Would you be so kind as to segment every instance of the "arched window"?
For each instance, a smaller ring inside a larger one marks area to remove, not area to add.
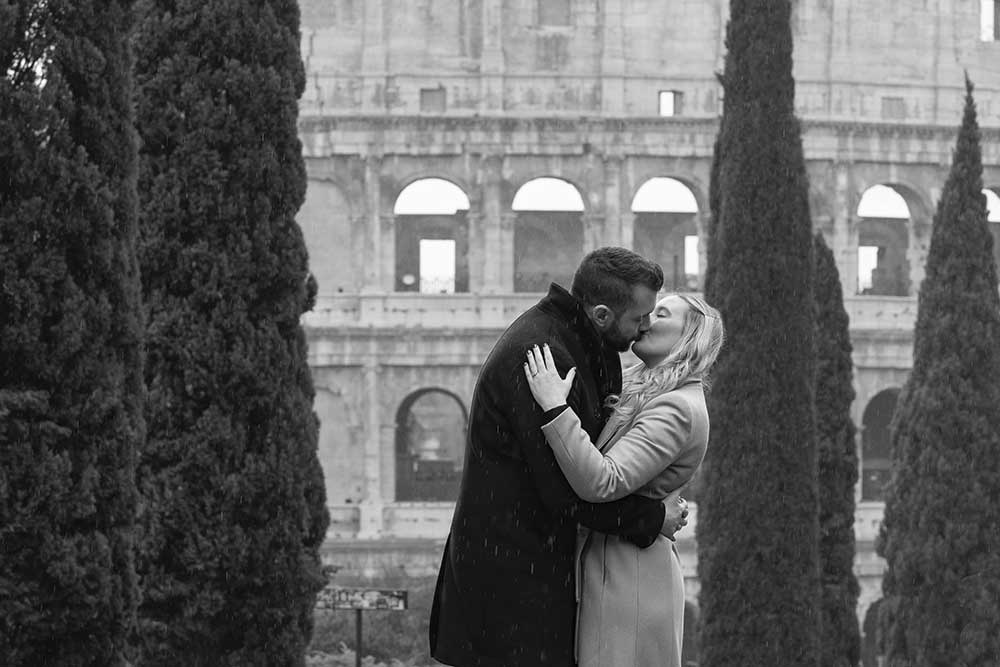
[[[987,199],[988,217],[989,226],[993,237],[993,248],[994,258],[998,268],[998,273],[1000,273],[1000,196],[996,193],[1000,188],[994,189],[984,189],[983,192]]]
[[[670,291],[696,291],[699,287],[700,274],[697,226],[696,220],[698,209],[696,200],[690,189],[678,180],[664,177],[657,177],[647,180],[637,191],[632,203],[632,210],[635,215],[634,224],[633,247],[636,252],[660,264],[664,271],[664,289]]]
[[[884,501],[884,488],[890,477],[891,444],[889,427],[895,410],[899,393],[899,388],[890,388],[880,392],[873,397],[866,407],[862,418],[861,475],[861,488],[862,500]]]
[[[398,196],[394,206],[395,220],[396,291],[407,291],[438,294],[468,291],[468,235],[467,214],[470,204],[467,195],[455,184],[439,178],[427,178],[410,183]]]
[[[858,257],[858,294],[870,295],[909,296],[909,263],[906,256],[909,243],[910,210],[904,199],[895,188],[885,185],[875,185],[864,192],[858,207],[857,214],[860,219],[858,227],[859,238]]]
[[[456,501],[464,460],[467,417],[465,407],[454,394],[440,389],[428,388],[413,392],[402,402],[397,413],[396,430],[396,501]]]
[[[560,179],[545,177],[526,182],[517,192],[512,203],[512,210],[517,213],[514,228],[514,288],[516,292],[546,292],[551,282],[556,282],[570,290],[573,274],[582,256],[583,246],[583,233],[582,214],[585,205],[579,191],[571,184]]]

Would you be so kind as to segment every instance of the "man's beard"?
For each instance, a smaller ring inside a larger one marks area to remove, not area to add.
[[[634,339],[622,333],[617,323],[616,323],[613,328],[605,333],[603,337],[605,345],[613,349],[618,352],[624,352],[629,350]]]

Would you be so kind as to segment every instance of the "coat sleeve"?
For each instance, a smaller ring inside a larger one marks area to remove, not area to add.
[[[689,438],[692,420],[689,407],[683,399],[669,394],[656,399],[642,409],[622,436],[607,453],[603,454],[594,446],[575,412],[569,409],[565,410],[547,424],[543,425],[542,429],[560,467],[574,491],[581,499],[591,502],[607,502],[627,496],[641,488],[671,464],[680,454]]]
[[[616,535],[643,548],[654,543],[661,530],[665,515],[662,502],[633,494],[612,502],[592,503],[582,501],[573,490],[560,468],[541,428],[543,412],[534,400],[528,387],[522,366],[519,361],[507,375],[509,398],[504,403],[507,407],[507,418],[519,442],[525,462],[529,469],[534,486],[546,510],[554,516],[562,514],[593,530]],[[578,409],[580,398],[575,389],[566,400],[570,408]],[[557,354],[557,365],[564,374],[569,365],[559,363]]]

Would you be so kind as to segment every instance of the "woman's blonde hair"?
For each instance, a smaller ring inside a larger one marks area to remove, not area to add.
[[[640,362],[626,369],[623,374],[623,386],[621,394],[609,396],[605,404],[621,416],[629,417],[650,399],[663,393],[669,392],[692,378],[706,379],[707,373],[715,362],[724,342],[724,329],[719,311],[697,296],[677,294],[689,307],[685,317],[680,339],[665,359],[650,369]]]

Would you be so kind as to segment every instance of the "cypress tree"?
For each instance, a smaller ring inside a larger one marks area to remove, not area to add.
[[[718,217],[715,223],[711,293],[725,320],[728,342],[714,370],[714,387],[709,400],[713,434],[704,466],[704,489],[699,499],[697,535],[702,622],[700,636],[701,664],[707,667],[758,665],[818,665],[820,649],[819,535],[815,413],[814,409],[815,365],[813,270],[813,242],[808,203],[808,187],[798,122],[795,117],[789,0],[733,0],[726,41],[727,51],[724,76],[725,106],[717,147]]]
[[[308,278],[305,246],[295,215],[305,196],[305,171],[297,130],[297,101],[305,86],[299,50],[299,12],[294,0],[203,0],[181,4],[168,0],[142,0],[137,43],[138,126],[143,143],[140,166],[143,290],[148,309],[148,444],[141,454],[138,476],[146,507],[140,519],[141,541],[138,564],[144,596],[139,614],[144,665],[301,665],[311,633],[314,598],[324,583],[318,551],[328,522],[322,474],[317,457],[318,422],[311,408],[314,394],[300,318],[312,305],[316,285]]]
[[[135,452],[143,436],[142,399],[141,315],[136,255],[136,140],[133,129],[130,36],[133,12],[129,1],[21,0],[0,4],[0,336],[0,662],[5,665],[123,665],[129,662],[128,638],[135,625],[137,591],[134,570]]]
[[[925,276],[919,291],[912,371],[903,388],[891,426],[892,476],[887,489],[885,515],[877,552],[887,560],[880,622],[888,666],[919,665],[985,666],[1000,663],[1000,476],[1000,302],[983,186],[979,133],[971,83],[967,81],[965,107],[952,165],[935,214]]]
[[[855,548],[854,528],[855,510],[855,488],[858,478],[858,458],[855,439],[856,429],[850,415],[851,405],[854,399],[852,349],[849,334],[849,319],[843,304],[842,287],[833,254],[826,244],[821,233],[815,233],[815,290],[817,326],[816,337],[817,354],[816,395],[820,538],[819,549],[822,584],[822,666],[827,667],[854,667],[860,661],[860,634],[856,612],[859,586],[853,571]]]

